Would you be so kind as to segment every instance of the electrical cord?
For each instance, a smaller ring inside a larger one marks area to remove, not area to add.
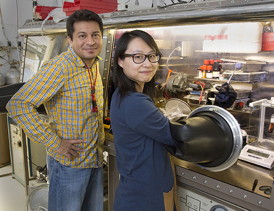
[[[1,7],[0,9],[0,20],[2,32],[7,42],[10,46],[8,47],[12,47],[16,48],[17,52],[17,55],[20,66],[21,66],[21,61],[20,63],[21,59],[20,58],[22,55],[18,45],[17,46],[13,45],[11,41],[10,42],[5,32],[4,24],[3,21]],[[17,16],[17,24],[16,22],[17,29],[19,28],[19,24],[18,26],[19,21],[18,12],[19,14],[18,7],[18,0],[16,0],[16,4]],[[17,31],[17,37],[16,35],[17,41],[17,43],[19,43],[18,39],[19,35],[18,34],[18,30],[15,30]],[[1,55],[0,57],[9,63],[11,63],[11,61],[4,59]]]
[[[37,164],[31,161],[31,159],[27,156],[28,161],[32,163],[31,164],[37,167],[42,167]]]
[[[171,57],[172,54],[176,51],[181,51],[181,47],[179,46],[175,48],[174,48],[170,54],[169,54],[166,64],[167,69],[169,70],[170,69],[169,66],[169,61]]]
[[[0,6],[0,14],[1,24],[1,28],[4,36],[7,42],[8,41],[9,41],[5,33],[3,21],[1,8]]]
[[[6,61],[5,65],[7,63],[10,63],[10,61],[6,59],[2,56],[0,56],[0,58]]]

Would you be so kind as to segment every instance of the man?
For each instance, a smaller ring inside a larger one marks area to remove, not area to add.
[[[86,10],[79,10],[69,17],[66,24],[69,46],[68,50],[60,55],[46,62],[40,69],[12,98],[6,106],[10,116],[14,119],[32,141],[41,143],[46,146],[48,154],[49,197],[48,206],[48,211],[76,211],[80,210],[99,211],[103,211],[103,189],[102,148],[104,137],[103,122],[103,88],[98,66],[98,56],[102,48],[102,42],[103,24],[101,19],[96,13]],[[36,109],[42,104],[45,106],[49,120],[49,122],[43,121]]]

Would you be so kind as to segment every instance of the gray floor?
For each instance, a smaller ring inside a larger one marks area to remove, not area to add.
[[[11,165],[9,165],[4,167],[0,167],[0,211],[27,211],[27,199],[25,187],[15,179],[11,176],[12,169]],[[41,197],[45,198],[46,191],[44,187],[46,186],[46,183],[37,183],[36,180],[32,180],[31,182],[30,180],[30,188],[34,194],[35,190],[39,189],[39,197]],[[43,203],[39,203],[39,205],[35,206],[36,210],[48,210],[43,207],[45,207]],[[104,210],[106,211],[107,209],[107,201],[105,198],[104,205]],[[40,187],[43,187],[43,190],[41,191]],[[32,194],[29,195],[33,196]]]
[[[14,180],[11,174],[12,169],[10,165],[7,166],[3,167],[0,168],[0,211],[25,211],[26,209],[26,202],[27,198],[26,196],[25,189],[15,178]]]

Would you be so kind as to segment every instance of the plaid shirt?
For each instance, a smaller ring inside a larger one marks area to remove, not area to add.
[[[45,63],[35,75],[12,97],[7,106],[10,117],[14,119],[32,141],[44,144],[47,148],[48,154],[64,165],[76,168],[88,168],[97,167],[102,165],[102,150],[104,138],[103,119],[103,87],[97,61],[90,70],[86,69],[84,62],[80,59],[70,47],[67,51],[52,59]],[[56,153],[56,149],[60,146],[61,139],[82,139],[86,141],[78,146],[85,150],[79,153],[79,157],[68,159],[63,155]],[[96,76],[95,71],[98,71],[95,89],[95,94],[98,107],[98,112],[92,112],[91,87],[91,83],[88,71],[91,71],[92,78]],[[45,121],[36,110],[41,104],[44,104],[49,121]]]

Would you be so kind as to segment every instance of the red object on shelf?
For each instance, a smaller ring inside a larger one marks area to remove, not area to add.
[[[83,9],[87,9],[99,14],[102,13],[104,13],[113,12],[117,10],[117,6],[118,6],[117,0],[76,0],[73,2],[64,2],[63,6],[63,10],[66,14],[68,16],[75,12],[75,11]]]
[[[56,7],[40,6],[35,6],[35,10],[34,8],[35,14],[35,18],[37,19],[44,20],[53,9],[58,8]],[[53,19],[51,18],[53,17],[49,18],[49,19]]]
[[[274,51],[274,33],[272,32],[265,32],[267,33],[263,33],[262,36],[262,51]]]

